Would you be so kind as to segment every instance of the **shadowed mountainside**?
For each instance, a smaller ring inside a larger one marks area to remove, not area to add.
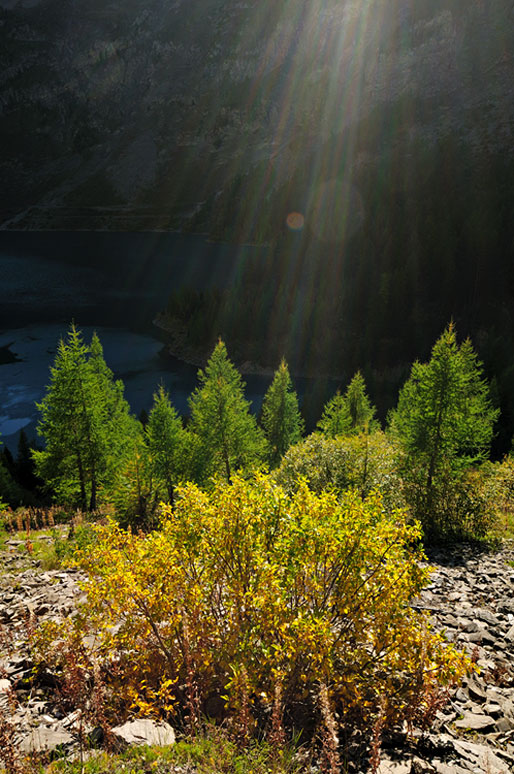
[[[374,213],[373,192],[366,191],[365,180],[376,179],[374,189],[399,204],[421,185],[440,142],[454,160],[455,145],[487,168],[490,154],[512,154],[514,118],[514,9],[511,1],[499,0],[493,4],[463,0],[328,0],[277,2],[190,0],[107,3],[103,0],[1,0],[0,5],[0,37],[2,146],[0,168],[4,183],[0,209],[2,227],[43,228],[187,228],[233,239],[274,239],[290,210],[301,210],[314,234],[335,241],[362,228]],[[386,202],[381,209],[386,220],[394,208]]]

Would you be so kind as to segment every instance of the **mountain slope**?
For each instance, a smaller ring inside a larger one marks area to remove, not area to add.
[[[380,176],[385,163],[389,190],[408,192],[419,185],[419,155],[427,160],[439,142],[459,144],[472,159],[514,152],[514,7],[512,1],[426,0],[292,0],[281,4],[267,0],[174,0],[107,2],[103,0],[0,0],[0,107],[2,142],[0,170],[4,184],[0,208],[2,227],[189,228],[242,239],[274,239],[290,209],[301,210],[314,233],[339,243],[341,207],[348,211],[350,234],[362,227],[371,206],[360,187],[362,176]]]

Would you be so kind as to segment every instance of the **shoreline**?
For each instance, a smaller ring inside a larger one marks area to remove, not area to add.
[[[184,344],[185,331],[184,324],[177,320],[175,326],[169,321],[163,320],[164,316],[162,312],[156,315],[152,322],[155,327],[160,331],[172,337],[172,341],[166,339],[163,343],[164,352],[169,356],[189,365],[203,370],[212,352],[211,348],[207,349],[200,347],[194,348]],[[273,377],[275,369],[247,361],[240,364],[235,361],[233,361],[238,371],[243,375],[254,376]]]
[[[191,366],[199,368],[204,368],[212,352],[212,347],[206,348],[189,346],[184,343],[185,333],[185,324],[175,317],[173,322],[160,311],[151,322],[160,331],[168,336],[163,336],[163,350],[167,355]],[[272,378],[280,364],[278,362],[275,367],[262,365],[248,360],[240,362],[229,353],[229,357],[242,376],[259,376]],[[347,380],[347,375],[336,373],[320,372],[317,368],[312,371],[290,369],[291,378],[296,378],[313,380],[319,378],[327,380],[342,381]]]

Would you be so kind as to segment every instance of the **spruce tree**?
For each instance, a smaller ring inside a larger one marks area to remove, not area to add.
[[[262,416],[262,425],[268,446],[268,457],[271,467],[278,465],[284,454],[290,446],[300,440],[304,428],[304,424],[299,410],[297,396],[293,388],[287,364],[283,358],[263,401]]]
[[[190,398],[191,423],[188,429],[198,437],[202,453],[204,472],[204,477],[210,474],[220,473],[230,480],[232,472],[239,468],[248,468],[256,465],[263,459],[265,443],[263,435],[250,411],[250,404],[244,397],[244,383],[236,368],[229,360],[225,344],[219,340],[204,370],[200,370],[198,376],[200,383]]]
[[[45,449],[33,452],[37,473],[54,492],[58,498],[85,509],[94,510],[97,506],[99,488],[110,484],[117,469],[126,459],[137,431],[136,421],[130,416],[128,404],[123,397],[123,386],[121,382],[114,382],[111,372],[105,363],[100,342],[95,334],[89,347],[85,344],[79,331],[72,325],[65,340],[60,340],[46,395],[37,407],[40,413],[38,432],[45,440]]]

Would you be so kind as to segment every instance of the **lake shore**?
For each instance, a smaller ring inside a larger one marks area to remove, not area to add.
[[[173,358],[198,368],[204,368],[212,352],[212,346],[194,347],[186,344],[186,331],[185,324],[176,318],[172,319],[166,318],[163,313],[159,313],[153,320],[153,325],[166,335],[164,348],[167,354]],[[247,361],[239,362],[235,361],[236,366],[242,375],[272,377],[274,373],[274,368]]]

